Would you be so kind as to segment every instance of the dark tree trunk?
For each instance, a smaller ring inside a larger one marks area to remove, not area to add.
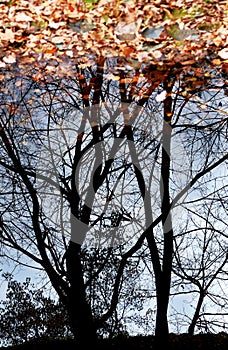
[[[195,311],[193,318],[190,325],[189,324],[188,333],[189,335],[193,335],[194,334],[195,326],[196,328],[196,323],[199,317],[201,307],[202,307],[203,302],[205,294],[203,290],[201,289],[199,297]]]
[[[168,345],[169,332],[168,319],[168,315],[167,317],[168,311],[171,280],[172,255],[172,251],[173,247],[172,242],[173,233],[171,229],[171,231],[165,233],[167,242],[166,241],[166,246],[164,250],[164,256],[165,260],[163,263],[163,269],[160,275],[159,279],[156,284],[157,302],[157,309],[155,331],[155,349],[161,349],[162,347],[166,348]]]
[[[168,312],[169,299],[171,283],[171,278],[173,254],[173,233],[171,209],[170,189],[169,184],[170,177],[171,147],[171,142],[172,130],[171,126],[172,110],[172,99],[171,95],[172,87],[172,83],[168,82],[164,82],[164,88],[168,94],[164,102],[164,118],[163,129],[162,152],[161,174],[160,187],[162,221],[163,229],[164,244],[162,260],[162,269],[159,275],[157,274],[156,288],[157,296],[157,310],[155,334],[155,345],[156,349],[167,348],[169,335],[168,318],[167,316]]]
[[[87,345],[95,344],[96,340],[96,331],[94,325],[91,309],[87,301],[84,281],[83,277],[83,273],[80,255],[81,246],[78,244],[70,241],[68,249],[66,255],[66,261],[68,278],[70,283],[69,301],[67,306],[70,318],[72,329],[76,342],[84,347],[83,348]]]
[[[169,329],[168,324],[168,320],[167,316],[169,299],[169,289],[167,283],[166,278],[162,272],[161,277],[161,278],[157,286],[157,311],[156,315],[155,336],[155,349],[160,349],[163,347],[167,347],[168,343]]]

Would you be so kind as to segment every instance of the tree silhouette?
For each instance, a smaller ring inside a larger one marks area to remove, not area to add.
[[[179,68],[159,67],[143,64],[137,66],[123,58],[105,59],[101,56],[94,65],[80,63],[75,66],[74,76],[57,78],[45,74],[38,79],[33,73],[24,77],[19,70],[9,73],[1,90],[2,108],[0,129],[1,143],[1,242],[4,254],[19,262],[23,256],[42,266],[69,315],[72,331],[77,341],[84,345],[96,341],[97,333],[108,328],[112,333],[110,320],[116,320],[117,324],[121,324],[120,307],[124,312],[126,300],[126,288],[134,294],[128,303],[132,303],[135,293],[133,286],[129,285],[129,277],[126,273],[135,268],[134,276],[139,278],[145,255],[150,262],[151,290],[155,289],[156,305],[155,333],[158,346],[167,342],[169,331],[168,314],[172,287],[172,270],[180,278],[187,280],[202,289],[199,279],[193,274],[184,256],[189,240],[187,233],[192,237],[197,220],[180,233],[180,226],[188,220],[194,204],[195,195],[201,206],[206,205],[209,195],[205,188],[213,185],[215,204],[221,206],[221,216],[212,225],[225,225],[225,204],[222,195],[227,186],[225,179],[225,164],[227,157],[225,144],[227,119],[224,105],[219,105],[223,96],[223,85],[218,85],[218,92],[209,96],[200,96],[206,87],[210,89],[202,67],[197,65],[191,69],[199,79],[185,79],[190,73]],[[224,273],[226,253],[222,246],[225,235],[221,237],[218,257],[210,262],[204,251],[212,248],[203,238],[199,238],[203,245],[202,263],[195,274],[216,262],[215,278]],[[208,222],[216,217],[214,207],[200,215]],[[194,327],[202,305],[200,300],[190,327]],[[202,291],[208,291],[210,283]],[[97,255],[96,250],[105,253]],[[219,180],[223,184],[217,186]]]
[[[50,337],[54,339],[71,336],[69,321],[67,318],[67,314],[64,308],[60,303],[56,302],[44,295],[45,289],[36,289],[31,284],[30,278],[26,278],[25,282],[17,282],[12,276],[8,276],[8,286],[5,300],[1,301],[1,317],[0,315],[1,323],[0,329],[1,331],[1,345],[17,345],[34,338]]]

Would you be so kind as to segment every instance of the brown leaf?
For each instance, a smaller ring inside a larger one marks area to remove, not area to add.
[[[35,58],[30,56],[22,56],[20,59],[20,63],[24,64],[31,63],[35,61]]]
[[[195,60],[191,59],[192,60],[187,60],[179,63],[181,63],[181,65],[191,65],[195,63]]]

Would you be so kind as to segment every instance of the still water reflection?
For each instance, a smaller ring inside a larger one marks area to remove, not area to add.
[[[1,188],[0,207],[9,229],[4,234],[4,242],[22,244],[32,255],[38,249],[33,226],[32,199],[26,181],[27,175],[37,192],[40,206],[39,219],[40,226],[45,233],[43,238],[55,253],[49,258],[56,264],[55,257],[65,250],[69,239],[82,246],[85,255],[93,250],[114,249],[118,257],[132,250],[132,256],[140,249],[144,249],[140,257],[135,256],[136,265],[140,265],[140,272],[136,269],[136,274],[143,273],[143,294],[142,311],[151,296],[150,291],[154,291],[154,282],[147,282],[152,271],[147,262],[149,254],[146,246],[150,244],[148,232],[153,236],[159,257],[162,262],[166,234],[172,233],[174,252],[172,292],[173,296],[170,318],[188,319],[187,313],[193,313],[188,303],[198,294],[194,290],[195,286],[210,285],[210,292],[215,298],[205,305],[205,311],[213,307],[220,308],[225,297],[222,282],[219,286],[212,278],[214,271],[218,271],[218,277],[226,255],[225,249],[227,213],[226,201],[227,195],[227,120],[228,109],[227,66],[214,68],[204,64],[170,67],[141,64],[136,61],[122,58],[100,59],[95,63],[89,60],[71,67],[66,63],[60,67],[49,66],[42,70],[36,69],[24,71],[18,66],[7,72],[0,91],[1,99],[1,150],[0,173]],[[181,309],[175,301],[182,293],[181,288],[191,296],[181,301]],[[102,299],[101,310],[111,295],[110,290]],[[217,324],[222,324],[224,317],[222,313]],[[88,280],[91,272],[84,270]],[[139,280],[136,286],[142,291]],[[109,271],[114,277],[113,266]],[[21,167],[25,170],[23,177]]]

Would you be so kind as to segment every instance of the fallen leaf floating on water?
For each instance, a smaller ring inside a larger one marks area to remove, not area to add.
[[[7,63],[12,64],[16,62],[16,58],[15,54],[10,54],[12,55],[6,56],[4,57],[3,60],[6,64]]]
[[[13,29],[6,28],[4,33],[0,33],[0,40],[5,41],[14,41],[14,35],[15,35],[13,31],[11,30]]]
[[[48,25],[50,28],[57,29],[63,26],[65,26],[66,23],[64,22],[49,22],[49,25]]]
[[[52,43],[58,44],[63,43],[64,39],[62,38],[64,37],[58,36],[52,38]]]
[[[0,33],[0,61],[10,64],[16,59],[10,55],[15,52],[18,63],[25,56],[33,58],[38,65],[42,65],[42,60],[48,58],[43,54],[52,54],[53,64],[70,58],[76,60],[83,55],[90,55],[94,57],[100,54],[107,57],[122,56],[143,62],[157,62],[161,65],[165,64],[174,65],[178,62],[186,66],[210,56],[213,50],[212,65],[215,59],[228,60],[228,34],[227,1],[210,1],[200,0],[195,3],[191,1],[164,1],[159,0],[147,2],[127,0],[121,1],[107,0],[93,1],[57,0],[47,1],[35,0],[31,1],[27,0],[19,1],[3,1],[0,7],[1,24]],[[38,55],[42,55],[42,59],[36,60]],[[180,59],[183,53],[187,57]]]
[[[127,23],[124,22],[119,22],[116,27],[115,29],[115,33],[118,39],[124,41],[132,40],[135,39],[136,35],[136,33],[137,27],[135,22],[125,24]]]
[[[31,17],[22,12],[17,14],[16,14],[15,18],[16,22],[32,22],[33,20]]]
[[[219,57],[225,60],[228,59],[228,48],[225,48],[221,50],[218,52]]]

